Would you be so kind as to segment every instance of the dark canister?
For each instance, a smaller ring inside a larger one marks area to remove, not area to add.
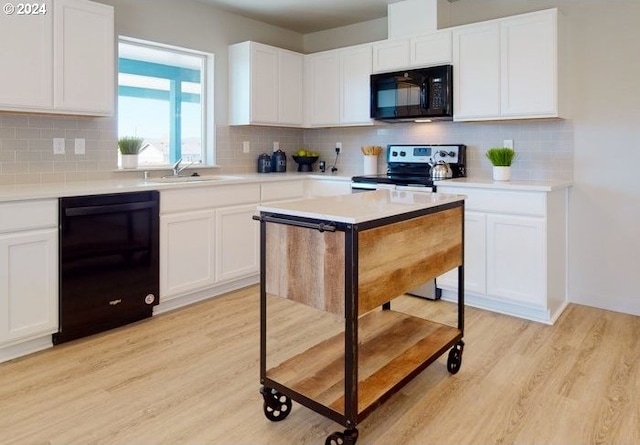
[[[276,151],[274,151],[271,157],[271,171],[276,172],[286,172],[286,164],[287,162],[286,157],[286,153],[279,149]]]
[[[271,172],[272,169],[271,164],[271,157],[268,153],[263,153],[259,155],[257,163],[257,172],[260,173],[266,173]]]

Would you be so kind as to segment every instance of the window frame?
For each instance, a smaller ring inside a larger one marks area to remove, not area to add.
[[[215,166],[216,157],[215,154],[215,142],[216,138],[215,129],[214,98],[214,78],[215,58],[214,54],[188,48],[119,35],[118,38],[118,48],[121,43],[157,50],[202,57],[203,61],[202,74],[200,79],[201,89],[201,96],[204,103],[201,108],[201,115],[202,141],[201,148],[202,166]],[[170,148],[170,164],[178,160],[173,158],[175,153]],[[118,53],[117,75],[120,75],[120,63],[122,59]],[[116,86],[119,108],[120,89],[119,80]],[[170,138],[174,138],[174,121],[172,121],[171,135]],[[165,165],[158,164],[144,167],[164,167]],[[154,64],[151,62],[141,62],[149,65]]]

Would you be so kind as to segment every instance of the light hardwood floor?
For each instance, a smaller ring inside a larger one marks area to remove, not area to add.
[[[140,445],[163,444],[319,444],[341,426],[294,402],[292,413],[283,422],[273,423],[264,418],[259,390],[258,288],[252,287],[132,325],[67,344],[0,365],[0,444],[66,445],[115,444]],[[456,376],[446,372],[445,356],[435,362],[360,424],[358,444],[640,444],[640,318],[571,304],[553,327],[470,308],[466,312],[465,348],[461,370]],[[301,347],[298,333],[311,328],[311,337],[322,330],[322,322],[287,310],[274,323],[273,337],[281,351]],[[392,304],[397,308],[445,322],[455,322],[455,305],[403,296]]]

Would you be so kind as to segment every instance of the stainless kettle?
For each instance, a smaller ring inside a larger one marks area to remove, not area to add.
[[[444,179],[448,179],[453,177],[453,172],[451,168],[448,163],[443,160],[435,161],[431,157],[431,162],[429,162],[430,168],[431,166],[430,173],[430,178],[434,180]]]

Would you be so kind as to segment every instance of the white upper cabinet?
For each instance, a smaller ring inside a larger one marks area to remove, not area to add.
[[[328,51],[307,55],[305,59],[305,80],[306,86],[305,90],[306,124],[310,126],[327,126],[338,125],[340,121],[340,59],[337,51]]]
[[[0,14],[0,58],[3,62],[0,71],[0,109],[22,111],[29,110],[47,110],[53,107],[53,48],[52,39],[53,17],[51,1],[40,2],[44,7],[45,14],[34,15]]]
[[[113,7],[83,0],[54,0],[54,106],[56,110],[101,115],[113,115],[115,98],[114,93],[115,66],[114,57],[114,12]]]
[[[363,45],[344,49],[339,51],[340,59],[341,114],[340,115],[340,124],[347,125],[372,124],[372,120],[370,117],[370,80],[372,61],[372,51],[370,45]]]
[[[374,122],[370,118],[370,79],[372,58],[371,45],[360,45],[308,55],[305,60],[306,104],[306,125],[310,127],[360,125],[370,125]]]
[[[247,41],[229,46],[229,121],[230,125],[247,125],[251,124],[268,125],[299,126],[303,124],[303,67],[304,55],[294,52],[254,42]]]
[[[454,91],[454,119],[459,120],[482,118],[487,119],[500,117],[500,35],[498,23],[493,22],[488,24],[470,25],[453,31]]]
[[[373,73],[396,71],[413,68],[450,64],[452,60],[452,34],[450,30],[441,30],[431,33],[419,35],[409,38],[380,41],[373,44]]]
[[[561,48],[559,18],[557,8],[480,23],[453,28],[454,90],[454,121],[479,120],[564,117],[563,104],[561,100],[561,72],[559,52]]]
[[[373,43],[373,63],[372,70],[374,73],[383,72],[387,72],[405,69],[410,66],[410,39],[405,39],[387,40]]]
[[[557,9],[508,19],[501,22],[501,114],[506,117],[522,116],[553,117],[558,116],[558,42]]]
[[[114,52],[114,22],[113,7],[84,0],[50,0],[40,3],[42,14],[34,15],[0,15],[0,56],[4,62],[0,75],[0,109],[7,110],[89,115],[112,115],[114,110],[115,57]]]
[[[279,84],[279,110],[279,123],[295,126],[303,125],[304,116],[303,80],[304,64],[304,56],[301,54],[280,49],[279,54],[279,74],[278,78]]]
[[[442,30],[433,33],[417,36],[411,39],[410,65],[413,67],[451,64],[452,60],[452,34],[450,30]]]

